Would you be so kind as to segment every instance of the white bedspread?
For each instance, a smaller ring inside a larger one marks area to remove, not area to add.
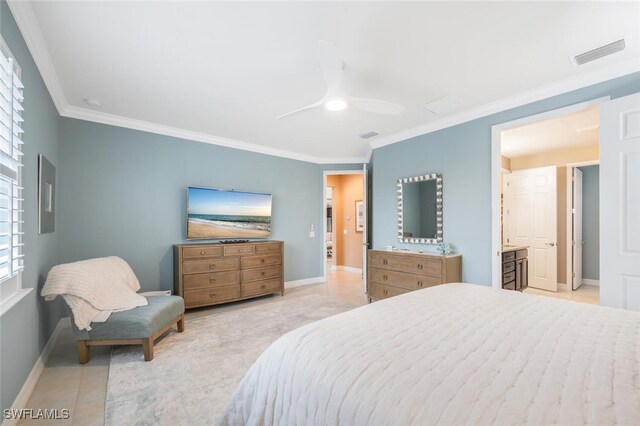
[[[328,318],[294,330],[273,343],[260,357],[245,376],[218,420],[221,425],[392,425],[575,424],[640,424],[640,313],[620,310],[488,288],[469,284],[449,284],[413,292]]]

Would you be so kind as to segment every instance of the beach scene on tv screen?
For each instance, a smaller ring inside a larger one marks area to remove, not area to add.
[[[252,193],[198,188],[188,188],[188,213],[187,238],[260,238],[269,237],[271,233],[271,194]]]

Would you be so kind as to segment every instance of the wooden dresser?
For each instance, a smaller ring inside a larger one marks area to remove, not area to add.
[[[396,251],[368,250],[367,290],[369,301],[391,297],[411,291],[446,283],[461,282],[461,254],[448,255],[430,254],[408,251]]]
[[[284,249],[282,241],[262,241],[253,243],[230,243],[186,244],[174,245],[174,293],[184,298],[186,309],[230,302],[278,292],[284,293],[284,264],[283,259]]]

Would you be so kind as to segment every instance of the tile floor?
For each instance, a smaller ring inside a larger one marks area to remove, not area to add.
[[[30,399],[27,408],[66,408],[70,410],[70,418],[66,420],[22,420],[19,425],[103,425],[104,407],[106,394],[110,353],[109,347],[92,347],[91,362],[82,366],[77,364],[75,345],[70,328],[66,328],[61,334]],[[283,298],[295,298],[310,294],[323,294],[357,306],[367,305],[367,297],[363,292],[361,274],[344,271],[332,271],[328,268],[327,282],[289,289],[285,291]],[[203,316],[217,314],[228,311],[242,309],[259,304],[277,303],[283,299],[279,296],[275,295],[213,307],[190,310],[186,316],[187,320]],[[588,303],[598,303],[599,299],[598,287],[584,286],[577,291],[560,290],[556,293],[530,288],[524,292],[531,294],[536,294]]]
[[[84,365],[77,364],[75,342],[71,333],[71,329],[67,327],[62,332],[47,362],[46,366],[26,407],[34,409],[49,408],[68,409],[71,417],[65,420],[20,420],[19,425],[103,425],[110,355],[110,347],[92,347],[90,362]],[[228,311],[242,309],[259,304],[277,303],[285,298],[290,299],[312,294],[323,294],[356,306],[367,304],[367,299],[363,291],[361,275],[352,272],[328,270],[327,282],[287,289],[284,296],[275,295],[213,307],[190,310],[186,315],[187,320],[203,316],[217,314]]]

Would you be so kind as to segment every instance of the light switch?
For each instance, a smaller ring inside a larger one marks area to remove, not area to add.
[[[315,231],[310,231],[309,233],[309,237],[311,237],[311,238],[315,237]]]

